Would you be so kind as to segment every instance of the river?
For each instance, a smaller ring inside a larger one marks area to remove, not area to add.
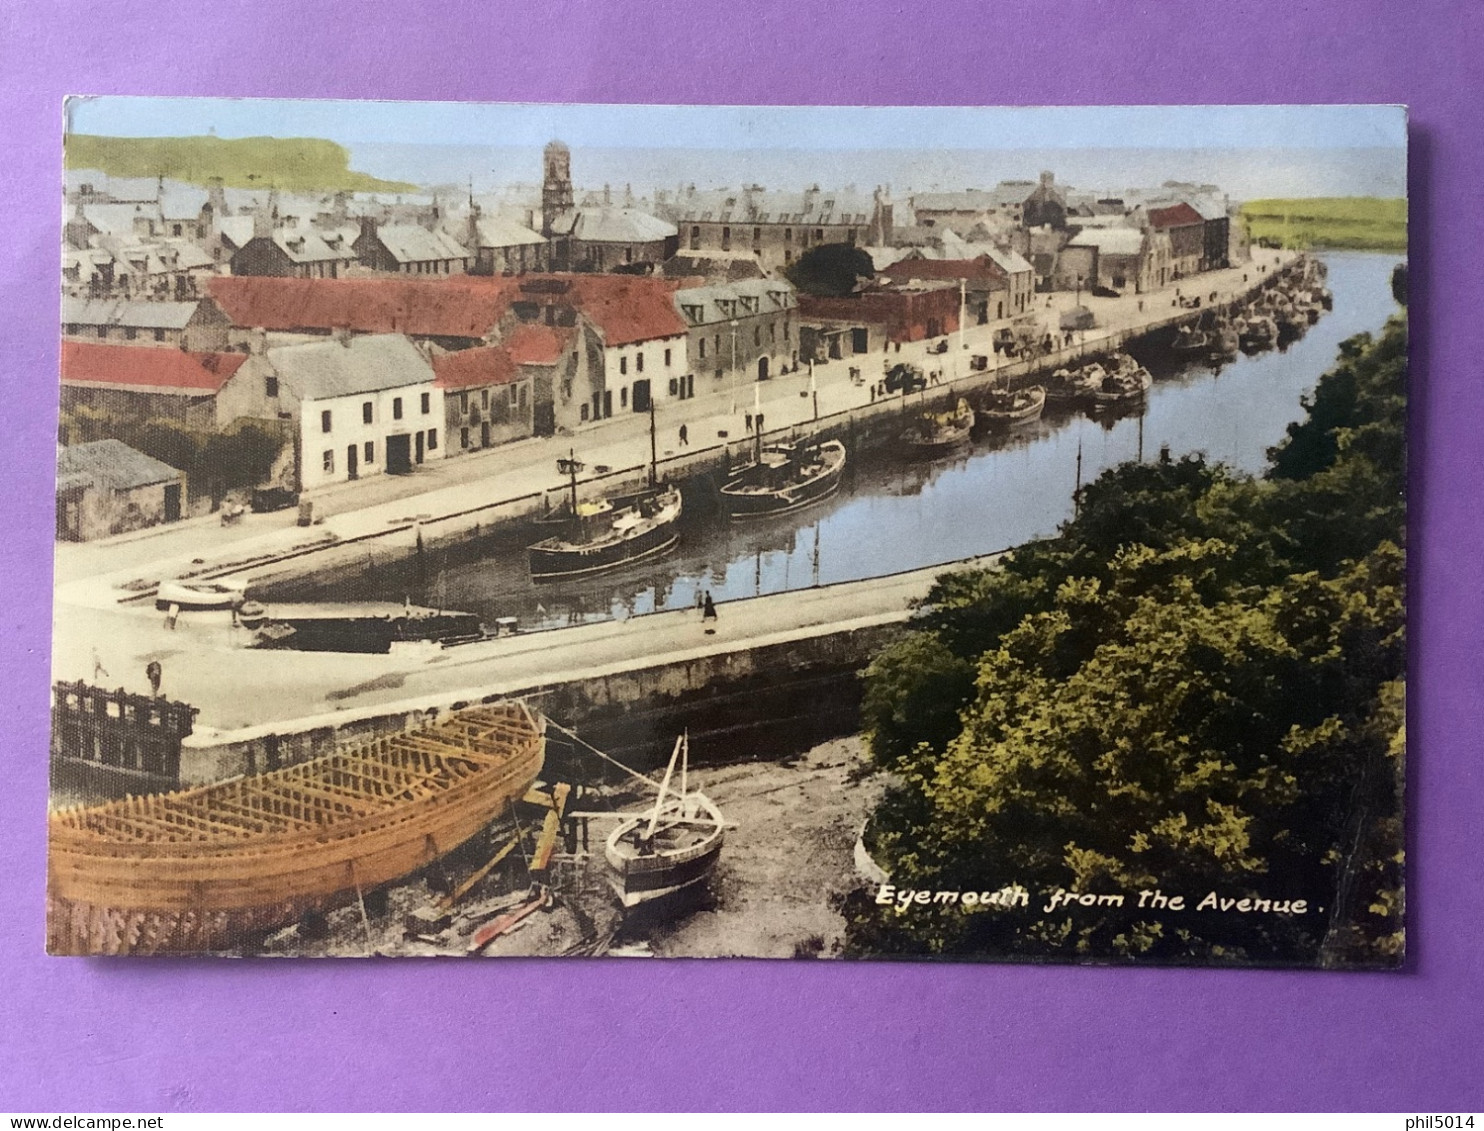
[[[767,524],[733,525],[717,514],[687,514],[680,549],[667,558],[580,582],[533,584],[527,576],[522,540],[473,542],[427,553],[421,561],[374,563],[357,582],[327,591],[310,581],[293,585],[293,599],[395,600],[474,612],[487,622],[514,615],[525,630],[694,606],[704,590],[718,602],[906,571],[1005,549],[1053,533],[1071,514],[1080,458],[1083,483],[1125,460],[1195,452],[1243,471],[1261,473],[1269,450],[1303,411],[1301,400],[1334,361],[1340,341],[1360,331],[1376,332],[1396,309],[1389,287],[1396,254],[1326,253],[1334,307],[1292,345],[1214,367],[1133,350],[1156,379],[1142,412],[1107,421],[1051,408],[1039,423],[1012,434],[985,437],[953,459],[913,463],[886,450],[853,454],[838,496],[814,509]]]

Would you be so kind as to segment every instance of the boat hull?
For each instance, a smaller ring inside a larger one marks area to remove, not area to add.
[[[713,827],[699,843],[674,851],[663,851],[647,855],[624,850],[625,839],[651,818],[646,814],[633,817],[620,824],[608,838],[605,855],[610,868],[610,885],[623,906],[628,909],[665,900],[705,882],[714,868],[724,843],[724,824],[719,812],[703,795],[694,794],[701,802],[700,810]]]
[[[845,448],[837,441],[829,441],[821,445],[822,470],[810,478],[775,490],[749,491],[741,489],[749,472],[745,470],[722,487],[720,492],[723,504],[730,518],[741,521],[766,519],[795,512],[831,497],[838,491],[845,463]]]
[[[521,704],[475,708],[415,735],[395,735],[289,768],[188,791],[54,813],[50,820],[47,928],[49,953],[111,955],[217,950],[239,945],[253,936],[344,903],[424,866],[472,838],[533,784],[544,762],[544,724]],[[501,735],[500,748],[456,747],[466,731],[452,728],[487,724]]]
[[[536,581],[547,581],[587,576],[625,567],[636,562],[659,557],[673,550],[680,541],[679,523],[681,508],[679,492],[675,492],[671,503],[666,504],[669,512],[628,536],[585,544],[554,538],[533,545],[527,550],[530,576]]]

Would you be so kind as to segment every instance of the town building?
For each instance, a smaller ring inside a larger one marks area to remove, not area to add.
[[[233,382],[247,358],[240,353],[194,352],[121,344],[101,344],[64,340],[61,346],[61,408],[64,414],[81,408],[130,420],[170,420],[199,429],[218,429],[236,416],[222,393]]]
[[[656,210],[679,228],[678,253],[746,252],[756,257],[767,273],[778,274],[808,249],[825,244],[874,245],[890,243],[894,222],[889,194],[880,189],[871,197],[852,190],[823,190],[816,184],[800,192],[770,191],[755,183],[738,190],[697,191],[693,184],[671,196],[656,197]]]
[[[214,352],[227,350],[230,321],[222,310],[209,298],[187,302],[124,300],[63,297],[61,314],[63,337],[74,340],[127,342],[176,348],[192,352]]]
[[[301,227],[289,228],[275,227],[273,217],[260,213],[254,215],[254,236],[229,257],[231,273],[236,276],[262,276],[307,279],[338,278],[358,257],[352,245],[338,233],[321,234],[311,229]]]
[[[901,260],[882,271],[879,277],[891,283],[938,281],[961,286],[962,307],[970,325],[982,325],[992,320],[1003,319],[1017,313],[1011,305],[1008,280],[987,255],[972,259],[960,260],[910,258]]]
[[[113,439],[103,440],[57,448],[56,535],[59,540],[84,541],[125,533],[181,518],[186,481],[185,473]]]
[[[414,275],[449,275],[467,273],[471,253],[450,235],[438,228],[429,228],[416,224],[379,224],[371,218],[363,217],[360,222],[360,231],[352,246],[362,265],[375,271]]]
[[[537,324],[515,326],[499,344],[446,353],[436,353],[433,359],[437,387],[444,392],[449,456],[536,434],[539,415],[542,434],[550,434],[554,420],[554,392],[559,371],[565,372],[564,360],[576,361],[572,346],[577,334],[576,328],[558,328]],[[538,414],[538,398],[544,411]]]
[[[887,349],[905,343],[938,337],[958,330],[960,295],[957,285],[945,282],[914,282],[874,287],[845,297],[798,295],[800,330],[800,360],[819,362]]]
[[[277,417],[294,422],[298,487],[305,490],[383,473],[407,475],[426,462],[443,458],[444,396],[428,356],[402,334],[353,335],[341,333],[323,342],[310,342],[271,348],[244,367],[243,376],[251,379],[252,394],[263,402],[243,415]]]
[[[485,215],[480,205],[471,203],[465,223],[464,243],[473,257],[469,272],[482,275],[511,275],[547,270],[547,240],[540,234],[523,224],[499,215]]]
[[[1170,242],[1172,280],[1178,280],[1202,271],[1207,252],[1205,220],[1189,203],[1181,202],[1167,207],[1150,207],[1147,211],[1147,222],[1150,229],[1167,234]]]
[[[798,361],[796,326],[797,301],[791,284],[779,279],[756,279],[677,290],[672,299],[688,327],[687,348],[692,368],[698,373],[711,376],[714,381],[742,382],[767,380]]]

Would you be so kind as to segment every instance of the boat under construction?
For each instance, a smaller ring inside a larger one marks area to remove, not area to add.
[[[455,711],[418,730],[385,736],[293,766],[187,790],[55,811],[49,818],[48,951],[55,954],[112,955],[223,950],[355,899],[430,863],[467,841],[524,795],[543,769],[546,722],[521,701],[505,701]]]

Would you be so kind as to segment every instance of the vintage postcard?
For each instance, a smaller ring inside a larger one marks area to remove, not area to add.
[[[1407,338],[1406,111],[1399,107],[807,108],[317,102],[108,97],[69,102],[64,189],[47,949],[64,955],[747,956],[1391,968],[1404,959],[1405,574]]]

